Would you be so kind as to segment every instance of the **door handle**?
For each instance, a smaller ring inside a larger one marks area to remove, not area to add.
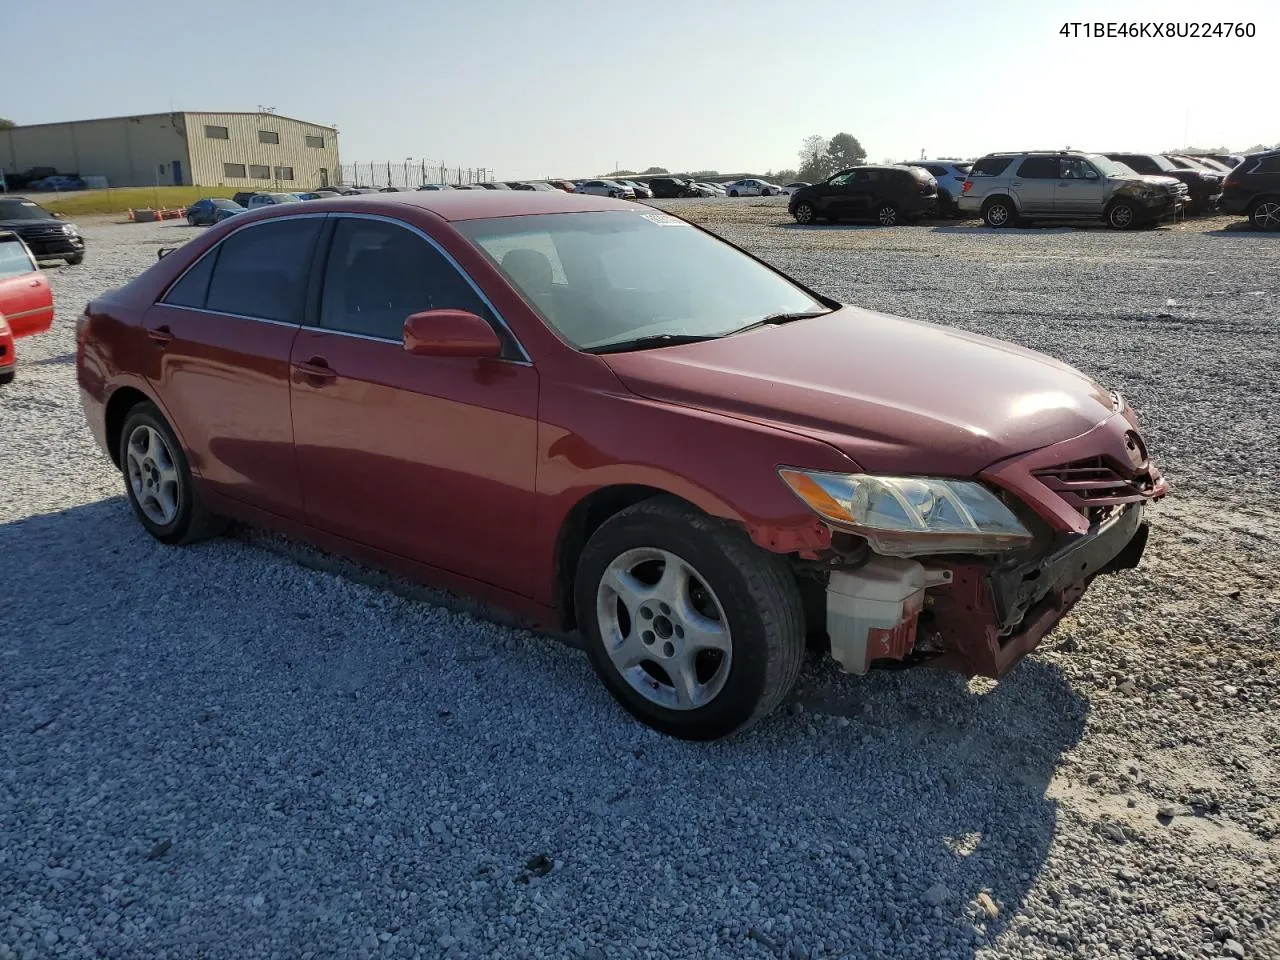
[[[147,330],[147,336],[154,342],[162,347],[167,345],[173,339],[173,335],[170,329],[167,325],[163,325],[156,328]]]
[[[296,364],[295,369],[300,373],[313,381],[326,382],[335,379],[337,374],[322,357],[312,357],[308,361]]]
[[[34,279],[29,282],[28,286],[33,287],[38,287],[42,284],[40,279]]]

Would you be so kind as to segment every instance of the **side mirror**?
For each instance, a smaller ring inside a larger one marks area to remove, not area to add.
[[[178,249],[175,247],[162,247],[157,250],[157,258],[161,259]]]
[[[451,309],[437,309],[412,314],[406,319],[403,330],[405,351],[416,355],[442,357],[495,358],[501,356],[502,344],[492,326],[484,319],[468,311]]]
[[[1090,180],[1096,180],[1100,178],[1097,172],[1091,169],[1085,172],[1085,179]]]
[[[54,218],[60,220],[65,220],[67,215],[60,213],[56,212],[52,214]]]

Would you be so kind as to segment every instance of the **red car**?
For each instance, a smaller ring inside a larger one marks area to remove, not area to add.
[[[15,339],[40,333],[50,329],[54,314],[53,297],[48,279],[39,268],[30,250],[20,236],[12,232],[0,231],[0,385],[10,383],[16,375]]]
[[[916,661],[999,678],[1049,631],[1098,574],[1136,566],[1146,543],[1145,505],[1167,493],[1125,401],[1061,362],[999,341],[836,303],[708,232],[653,208],[592,196],[527,191],[442,191],[337,198],[243,214],[214,227],[87,306],[78,328],[78,377],[91,430],[122,471],[136,517],[161,542],[183,543],[218,532],[227,518],[265,525],[501,606],[554,629],[578,629],[596,672],[622,705],[653,728],[686,738],[721,737],[767,714],[790,690],[808,643],[825,645],[845,670],[861,674],[878,661]]]

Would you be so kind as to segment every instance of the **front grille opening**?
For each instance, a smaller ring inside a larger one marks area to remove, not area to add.
[[[1093,523],[1105,522],[1126,504],[1142,502],[1150,498],[1154,491],[1156,482],[1149,468],[1126,477],[1120,468],[1106,457],[1098,456],[1032,472],[1035,477]]]

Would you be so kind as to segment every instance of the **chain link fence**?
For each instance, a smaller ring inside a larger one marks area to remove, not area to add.
[[[430,160],[417,160],[407,159],[402,161],[364,162],[344,163],[340,165],[340,183],[347,186],[380,188],[395,187],[402,189],[415,189],[425,183],[468,184],[494,180],[496,174],[492,168],[471,168],[453,167]]]

